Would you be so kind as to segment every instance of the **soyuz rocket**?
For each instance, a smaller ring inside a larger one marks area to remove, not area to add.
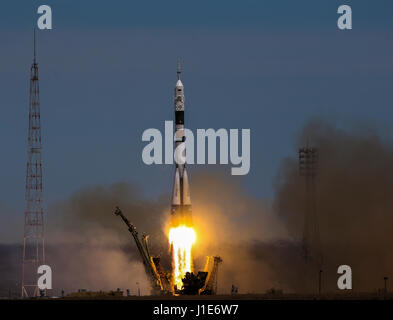
[[[189,226],[192,225],[191,204],[189,181],[186,168],[186,163],[177,163],[175,160],[175,172],[173,190],[171,209],[172,219],[172,226],[185,225]],[[177,81],[175,87],[174,101],[175,113],[175,149],[184,150],[184,157],[186,151],[185,147],[184,114],[184,103],[185,99],[184,94],[184,87],[180,79],[181,73],[180,64],[180,60],[178,60],[177,71]]]

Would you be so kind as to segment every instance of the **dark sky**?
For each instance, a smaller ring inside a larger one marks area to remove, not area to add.
[[[0,242],[14,242],[22,239],[22,229],[25,181],[29,71],[32,60],[32,30],[38,17],[36,13],[38,6],[45,3],[52,6],[54,30],[38,31],[38,57],[40,77],[45,199],[47,207],[86,186],[105,185],[120,181],[132,182],[141,186],[148,197],[154,198],[172,189],[173,166],[148,166],[142,163],[141,154],[144,144],[141,140],[142,132],[148,128],[164,129],[164,121],[173,119],[173,88],[176,78],[176,58],[182,57],[186,102],[186,126],[190,128],[251,128],[251,170],[246,177],[232,177],[236,182],[240,181],[253,196],[266,199],[273,196],[272,182],[282,158],[295,152],[297,134],[310,117],[321,116],[334,119],[343,127],[367,119],[390,132],[393,122],[393,1],[335,1],[331,0],[307,1],[143,1],[90,1],[62,0],[41,2],[3,0],[0,13],[0,96],[1,113],[0,124],[1,163],[0,168]],[[342,4],[351,4],[353,12],[353,31],[339,31],[337,27],[337,7]],[[208,165],[190,168],[191,180],[193,170],[211,170]]]

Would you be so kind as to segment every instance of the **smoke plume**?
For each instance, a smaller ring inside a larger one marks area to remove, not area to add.
[[[67,200],[56,204],[50,208],[48,234],[49,241],[57,248],[52,255],[47,255],[54,268],[53,272],[57,277],[56,288],[63,288],[66,292],[75,291],[81,288],[91,290],[114,290],[120,287],[124,292],[127,288],[131,290],[131,294],[136,294],[139,286],[143,294],[149,294],[149,283],[144,271],[141,260],[133,239],[122,220],[113,214],[115,206],[119,206],[132,223],[136,226],[140,236],[144,233],[151,234],[150,240],[154,243],[154,253],[163,257],[166,264],[167,250],[165,236],[162,232],[163,217],[162,215],[162,203],[145,199],[137,187],[124,183],[119,183],[106,187],[87,188],[76,193]]]
[[[218,276],[218,293],[229,293],[232,285],[238,286],[241,293],[260,293],[272,288],[282,289],[286,292],[317,292],[319,268],[304,264],[301,254],[301,244],[305,212],[305,180],[299,174],[297,148],[308,145],[319,149],[319,159],[316,182],[316,203],[320,237],[320,248],[323,255],[322,272],[323,291],[333,292],[337,290],[337,266],[345,264],[351,266],[353,273],[353,288],[357,291],[373,291],[382,286],[384,276],[392,277],[393,261],[391,250],[393,239],[393,141],[376,127],[361,125],[345,130],[333,123],[314,118],[302,130],[294,146],[293,155],[281,161],[274,184],[275,196],[271,201],[257,199],[249,195],[240,183],[234,182],[233,178],[220,172],[191,171],[191,191],[193,207],[193,220],[197,235],[197,240],[194,249],[195,271],[203,269],[206,256],[219,255],[223,260]],[[169,270],[170,262],[167,230],[170,208],[169,193],[156,200],[146,199],[137,187],[124,183],[118,183],[110,186],[88,188],[81,190],[62,202],[58,202],[49,208],[47,231],[48,238],[47,259],[53,270],[55,294],[60,294],[61,289],[70,292],[82,288],[90,290],[130,289],[136,295],[138,284],[144,294],[148,294],[149,282],[145,275],[134,241],[120,218],[113,215],[115,206],[119,206],[140,232],[150,234],[151,254],[161,256],[163,267]],[[1,284],[2,292],[8,287],[16,287],[15,274],[9,271],[10,265],[16,266],[16,250],[0,245],[2,275],[10,278]]]
[[[351,266],[353,273],[353,289],[359,291],[373,291],[383,286],[383,276],[389,276],[393,269],[393,257],[391,251],[393,240],[393,145],[392,141],[375,127],[368,125],[358,125],[350,130],[345,130],[334,124],[320,119],[312,119],[301,132],[298,144],[300,146],[310,145],[319,149],[319,158],[316,185],[317,194],[316,199],[319,224],[321,247],[323,258],[323,283],[326,290],[334,291],[337,287],[337,267],[344,264]],[[300,177],[298,162],[296,156],[283,160],[276,183],[275,209],[293,241],[300,240],[304,223],[305,204],[303,195],[304,189],[304,177]],[[316,283],[316,269],[314,276],[310,275],[305,281]],[[297,291],[303,288],[294,286]],[[300,274],[301,266],[297,266]],[[310,283],[302,285],[310,287]]]

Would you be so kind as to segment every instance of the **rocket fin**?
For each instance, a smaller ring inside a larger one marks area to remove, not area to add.
[[[180,187],[180,179],[179,168],[176,168],[175,175],[174,183],[173,188],[172,202],[172,206],[179,205],[181,204]]]
[[[183,175],[183,204],[186,205],[191,205],[191,201],[190,192],[189,182],[187,172],[185,167],[184,166]]]

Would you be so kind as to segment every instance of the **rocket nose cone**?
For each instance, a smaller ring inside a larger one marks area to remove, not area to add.
[[[176,87],[183,87],[183,85],[180,79],[179,79],[176,84]]]

